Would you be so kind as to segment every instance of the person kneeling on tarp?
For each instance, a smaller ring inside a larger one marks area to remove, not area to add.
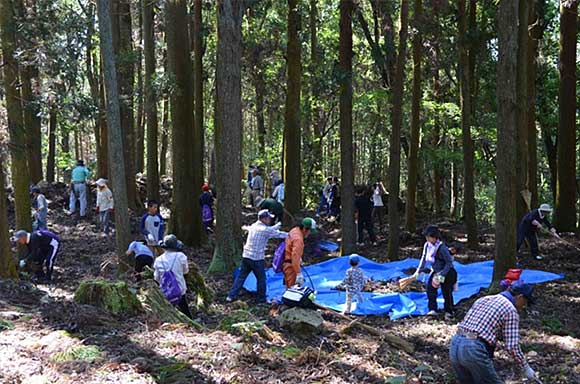
[[[530,380],[536,380],[536,374],[526,361],[519,344],[519,313],[524,307],[533,303],[533,287],[529,284],[515,282],[507,290],[498,294],[481,298],[476,301],[458,326],[457,334],[453,337],[450,348],[450,354],[451,364],[459,382],[463,384],[481,383],[496,384],[504,383],[498,375],[493,365],[493,356],[499,336],[503,339],[503,343],[516,364],[522,368],[524,377]]]
[[[437,314],[437,295],[439,287],[441,287],[444,299],[444,308],[446,317],[453,317],[453,290],[457,280],[457,273],[453,266],[453,259],[447,246],[441,240],[440,230],[434,225],[428,225],[423,233],[426,239],[423,250],[423,253],[418,267],[413,276],[417,277],[426,264],[431,264],[432,271],[429,277],[427,284],[428,307],[429,311],[426,315],[433,316]]]
[[[13,241],[21,245],[27,245],[28,253],[26,257],[20,261],[19,265],[22,269],[29,261],[40,267],[35,274],[35,278],[40,279],[45,279],[49,282],[51,281],[54,266],[54,262],[60,249],[61,242],[59,237],[55,234],[46,230],[42,230],[29,233],[24,230],[18,230],[13,237]],[[43,263],[46,267],[46,274],[43,269]]]

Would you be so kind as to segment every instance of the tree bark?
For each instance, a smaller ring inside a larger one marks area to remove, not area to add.
[[[516,232],[517,228],[516,213],[516,177],[514,164],[516,160],[517,130],[517,81],[518,7],[519,0],[505,0],[499,3],[497,14],[498,23],[497,28],[498,33],[499,59],[497,69],[498,130],[497,137],[497,157],[496,206],[495,259],[493,277],[493,281],[497,283],[503,278],[507,270],[514,267],[516,260]]]
[[[391,134],[389,162],[389,181],[388,214],[389,228],[388,259],[393,260],[398,258],[399,245],[400,221],[398,205],[400,188],[399,187],[400,179],[401,145],[402,111],[404,80],[404,67],[406,59],[406,55],[408,31],[408,0],[401,0],[399,42],[392,96],[391,126],[392,126]]]
[[[167,38],[167,50],[169,71],[175,80],[175,88],[171,95],[172,146],[173,180],[173,198],[171,220],[171,229],[184,243],[195,246],[201,245],[202,227],[199,204],[192,197],[192,193],[199,190],[202,182],[199,178],[199,168],[202,164],[195,164],[198,160],[200,141],[193,133],[193,111],[194,107],[192,75],[192,68],[190,54],[189,31],[187,5],[185,0],[171,0],[166,2]]]
[[[341,200],[346,203],[342,206],[342,217],[341,221],[342,229],[342,246],[341,253],[345,255],[353,254],[355,239],[354,206],[350,202],[354,201],[354,172],[353,149],[352,112],[353,103],[352,70],[353,47],[352,36],[352,21],[353,3],[349,0],[340,0],[340,30],[339,53],[340,87],[340,120],[341,158]]]
[[[194,139],[197,143],[198,152],[194,158],[194,167],[199,167],[199,171],[197,177],[200,184],[195,187],[200,188],[204,178],[203,168],[205,147],[204,136],[204,118],[203,67],[203,58],[205,49],[203,43],[203,37],[202,0],[193,0],[193,28],[192,39],[194,54],[194,69],[193,78],[194,100]]]
[[[144,50],[145,72],[144,80],[145,100],[145,108],[147,127],[147,199],[159,201],[159,178],[158,155],[158,127],[157,104],[157,97],[153,83],[156,69],[155,50],[154,17],[154,2],[146,0],[144,2],[142,21],[143,19]]]
[[[559,117],[557,151],[557,169],[555,223],[556,228],[561,231],[572,232],[576,230],[576,155],[576,110],[577,106],[576,93],[576,59],[578,23],[578,0],[560,0],[560,42],[559,65],[560,75],[559,98]]]
[[[408,181],[406,203],[406,215],[405,222],[406,228],[409,232],[414,233],[416,229],[416,198],[418,171],[418,153],[421,124],[420,119],[420,109],[422,96],[421,81],[422,39],[421,27],[423,6],[421,0],[415,0],[414,7],[414,28],[415,28],[412,46],[413,52],[413,69],[412,102],[411,121],[410,144],[410,151],[408,163]]]
[[[217,4],[218,10],[218,38],[216,72],[216,110],[215,117],[216,185],[219,196],[219,203],[217,209],[216,245],[212,262],[209,268],[209,273],[224,273],[233,270],[241,254],[241,160],[240,156],[242,131],[241,90],[241,26],[243,11],[243,0],[219,0]]]
[[[138,33],[137,56],[136,68],[137,78],[137,116],[135,124],[136,129],[135,148],[135,173],[142,173],[144,170],[144,162],[145,130],[144,101],[143,70],[143,19],[144,5],[143,0],[139,0],[136,5],[136,12],[138,16]],[[146,4],[148,5],[150,1],[146,0]]]
[[[169,97],[164,97],[163,102],[162,128],[161,146],[160,155],[159,153],[160,158],[159,162],[160,166],[160,175],[167,176],[167,155],[169,144]]]
[[[301,210],[301,174],[302,170],[301,161],[301,114],[300,110],[301,100],[301,51],[299,33],[301,26],[299,0],[288,0],[288,17],[287,32],[288,36],[287,49],[287,88],[285,106],[284,149],[285,210],[293,216]],[[286,224],[290,224],[291,218],[286,212],[283,220]]]
[[[322,116],[323,112],[321,106],[321,90],[320,67],[321,62],[319,49],[317,29],[318,21],[318,13],[317,4],[318,0],[310,0],[310,49],[311,55],[310,59],[311,95],[312,119],[311,117],[312,131],[312,153],[311,157],[312,161],[312,180],[317,180],[323,177],[322,160],[323,159],[322,148],[323,133],[322,128]]]
[[[528,133],[529,129],[528,122],[528,49],[528,26],[529,0],[519,0],[518,19],[519,23],[518,30],[518,39],[517,88],[517,98],[518,102],[517,119],[517,126],[518,134],[517,138],[516,183],[517,192],[516,207],[516,220],[521,219],[529,210],[521,192],[529,190],[529,182]]]
[[[539,37],[534,36],[533,27],[537,21],[539,21],[535,5],[536,1],[532,0],[529,6],[528,28],[530,31],[527,36],[528,40],[527,63],[527,89],[528,111],[527,115],[528,145],[528,188],[531,193],[531,208],[538,206],[538,171],[536,113],[536,87],[537,65],[536,60],[538,56],[538,41]]]
[[[27,147],[28,142],[26,129],[24,122],[19,85],[19,71],[15,56],[17,45],[16,33],[17,27],[14,17],[14,6],[11,0],[1,0],[0,5],[0,33],[3,61],[3,78],[5,93],[5,100],[10,140],[9,145],[11,156],[11,173],[14,190],[15,209],[16,213],[15,218],[17,229],[32,230],[32,225],[30,212],[31,206],[29,190],[30,172],[28,164]]]
[[[466,228],[468,240],[468,246],[472,247],[477,247],[478,243],[475,204],[474,175],[474,147],[471,135],[471,102],[470,79],[468,53],[467,28],[466,0],[458,0],[459,36],[459,72],[460,90],[461,120],[463,147],[464,183],[464,205],[463,212],[465,219]]]
[[[9,235],[9,226],[7,214],[8,210],[7,205],[6,186],[4,185],[6,178],[4,167],[5,160],[3,150],[0,151],[0,278],[17,278],[18,276],[11,249]]]
[[[108,180],[109,172],[109,158],[108,139],[109,133],[107,121],[107,115],[105,97],[104,71],[103,66],[103,59],[101,54],[100,63],[101,72],[99,78],[100,83],[99,88],[99,125],[101,145],[100,147],[101,151],[99,158],[99,176]]]
[[[56,109],[53,105],[49,105],[50,112],[49,113],[48,136],[48,152],[47,159],[46,180],[50,183],[55,182],[55,169],[56,147],[57,114]]]
[[[116,58],[113,47],[113,38],[109,0],[97,0],[100,38],[100,44],[103,60],[103,72],[107,98],[108,146],[108,151],[110,155],[110,173],[112,185],[112,190],[115,203],[116,245],[120,272],[127,272],[131,263],[130,256],[125,255],[130,239],[130,227],[128,211],[128,201],[123,148],[121,121],[116,68],[115,63]]]
[[[27,128],[28,134],[28,161],[30,172],[31,182],[35,184],[43,179],[42,162],[42,140],[41,129],[40,106],[38,98],[39,95],[40,81],[38,68],[34,65],[28,65],[22,68],[22,93],[24,109],[24,123]]]

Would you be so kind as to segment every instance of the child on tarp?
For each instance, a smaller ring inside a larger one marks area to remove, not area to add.
[[[337,289],[346,289],[346,302],[343,314],[349,314],[351,311],[352,301],[355,296],[357,297],[357,302],[362,302],[363,298],[361,294],[365,284],[365,280],[363,272],[359,265],[360,260],[358,256],[354,255],[349,257],[349,263],[352,267],[347,270],[344,280],[337,286]]]

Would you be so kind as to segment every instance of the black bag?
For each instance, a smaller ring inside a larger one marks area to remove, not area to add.
[[[314,298],[314,291],[310,288],[306,286],[302,287],[295,286],[286,290],[282,297],[282,302],[286,305],[290,307],[314,308],[316,307],[313,302]]]

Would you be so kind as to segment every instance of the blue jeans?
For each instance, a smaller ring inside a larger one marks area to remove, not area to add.
[[[99,218],[101,226],[102,231],[106,234],[108,235],[109,234],[110,226],[110,219],[109,221],[110,215],[110,211],[108,210],[104,210],[106,211],[100,211],[99,214]]]
[[[86,183],[74,183],[73,185],[74,191],[70,191],[69,207],[69,211],[73,214],[76,210],[76,205],[77,195],[80,202],[80,217],[84,217],[86,213],[87,200],[86,193]]]
[[[35,219],[33,223],[33,230],[47,230],[47,213],[45,212],[38,212]]]
[[[234,299],[238,294],[250,272],[253,272],[257,280],[257,302],[266,302],[266,285],[265,260],[252,260],[248,258],[242,258],[242,262],[240,267],[240,271],[234,282],[234,283],[228,295],[229,298]]]
[[[471,339],[463,335],[457,334],[452,339],[450,350],[450,355],[451,365],[457,377],[459,383],[464,384],[503,384],[504,382],[498,375],[494,367],[493,362],[483,341],[475,339]]]

